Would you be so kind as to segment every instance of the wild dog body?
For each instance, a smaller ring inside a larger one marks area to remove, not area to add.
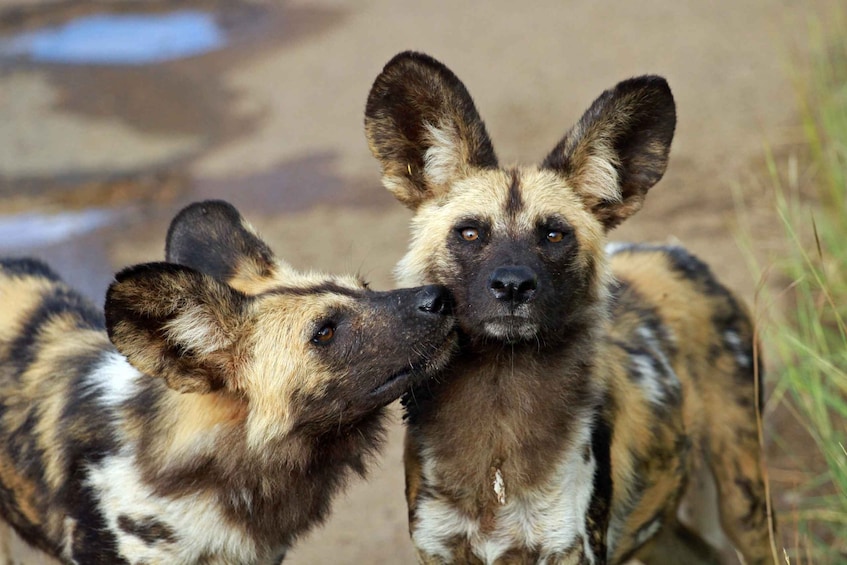
[[[455,296],[461,350],[443,376],[405,397],[408,423],[405,459],[411,536],[423,563],[619,563],[634,555],[653,563],[715,563],[716,551],[678,521],[677,509],[690,481],[708,466],[718,485],[722,526],[749,564],[769,561],[768,531],[756,433],[753,334],[747,313],[703,264],[680,248],[633,246],[606,248],[606,233],[639,208],[647,191],[663,175],[675,124],[674,98],[660,77],[630,79],[603,94],[539,167],[500,168],[483,125],[464,86],[447,68],[423,54],[403,53],[388,63],[374,85],[367,104],[365,123],[370,147],[382,164],[384,185],[414,211],[410,249],[397,268],[402,283],[444,283]]]
[[[295,538],[326,517],[331,499],[351,473],[361,474],[382,439],[384,407],[410,384],[445,364],[454,340],[444,290],[435,286],[384,293],[370,291],[356,278],[299,274],[276,259],[229,204],[209,202],[188,207],[173,223],[168,243],[168,262],[141,265],[121,271],[107,293],[105,318],[40,262],[24,259],[0,261],[0,496],[0,514],[29,543],[66,563],[222,563],[278,563]]]

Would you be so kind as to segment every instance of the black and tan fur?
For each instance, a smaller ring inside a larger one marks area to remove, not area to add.
[[[383,184],[414,212],[410,249],[396,269],[402,284],[445,284],[455,296],[461,353],[439,379],[417,388],[405,398],[408,424],[405,459],[411,535],[422,563],[619,563],[635,556],[649,563],[713,563],[718,552],[677,518],[687,487],[708,470],[715,476],[723,529],[749,564],[770,562],[765,497],[755,419],[754,335],[747,312],[700,261],[678,247],[606,246],[607,233],[640,208],[647,192],[664,174],[676,121],[674,100],[665,79],[651,75],[626,80],[602,94],[538,167],[500,167],[484,126],[465,87],[449,69],[426,55],[408,52],[391,59],[375,81],[366,105],[365,128],[371,150],[382,164]]]
[[[384,406],[447,362],[455,341],[449,301],[443,287],[432,286],[389,292],[371,292],[359,278],[298,273],[275,257],[231,205],[209,201],[187,207],[174,221],[168,236],[167,263],[148,263],[121,270],[107,292],[104,314],[63,283],[46,265],[32,259],[8,259],[0,262],[0,514],[25,542],[67,564],[225,564],[278,563],[294,540],[326,517],[333,497],[352,473],[361,475],[383,439]],[[9,563],[33,562],[24,557],[6,556]],[[7,531],[0,542],[10,544]]]

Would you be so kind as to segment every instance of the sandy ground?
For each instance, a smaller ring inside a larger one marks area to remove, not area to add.
[[[127,264],[161,258],[167,221],[183,204],[199,198],[216,197],[230,199],[260,229],[280,256],[297,266],[334,272],[361,271],[379,288],[392,287],[391,270],[405,249],[409,214],[379,186],[378,166],[367,150],[362,130],[363,107],[371,82],[391,55],[409,48],[427,52],[447,63],[463,80],[475,98],[502,161],[539,161],[602,90],[629,76],[654,72],[668,78],[678,105],[678,127],[667,176],[650,194],[643,211],[614,234],[616,238],[681,242],[712,264],[722,279],[752,301],[755,285],[732,235],[733,191],[760,167],[764,140],[779,148],[796,139],[794,93],[786,73],[790,51],[802,57],[808,4],[778,0],[649,1],[636,3],[539,1],[526,8],[505,0],[482,3],[361,1],[322,1],[271,3],[199,2],[198,6],[216,9],[232,29],[233,45],[220,52],[173,63],[137,68],[69,67],[0,59],[0,254],[34,254],[50,260],[68,279],[99,302],[113,271]],[[357,482],[337,500],[331,520],[300,543],[290,555],[290,563],[410,563],[413,559],[407,535],[401,460],[402,429],[397,419],[386,449],[367,482]],[[0,36],[115,4],[126,7],[129,2],[0,2]],[[755,207],[760,194],[748,191],[755,221],[765,227],[772,218]],[[756,241],[757,254],[766,259],[770,249],[767,240]],[[152,9],[167,9],[167,3],[149,3]]]

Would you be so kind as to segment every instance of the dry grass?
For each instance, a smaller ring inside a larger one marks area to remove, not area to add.
[[[763,281],[757,299],[759,326],[773,368],[769,409],[777,404],[799,421],[814,444],[814,450],[784,437],[775,439],[779,449],[793,454],[812,452],[798,470],[772,469],[771,479],[782,478],[799,486],[792,511],[780,517],[781,538],[776,539],[780,561],[788,563],[844,563],[847,559],[847,139],[847,21],[842,12],[811,21],[810,28],[814,53],[812,68],[795,74],[805,145],[785,160],[768,153],[766,180],[772,186],[776,210],[780,220],[782,251],[763,267],[751,259],[757,276]],[[742,245],[751,246],[750,234],[742,237]]]

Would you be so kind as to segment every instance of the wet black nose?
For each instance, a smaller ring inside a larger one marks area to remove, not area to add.
[[[424,312],[441,315],[448,315],[452,313],[452,299],[448,291],[445,287],[438,285],[429,285],[421,288],[416,294],[418,309]]]
[[[505,266],[496,268],[489,281],[489,287],[492,294],[497,300],[514,304],[521,304],[530,301],[538,288],[537,274],[527,266]]]

